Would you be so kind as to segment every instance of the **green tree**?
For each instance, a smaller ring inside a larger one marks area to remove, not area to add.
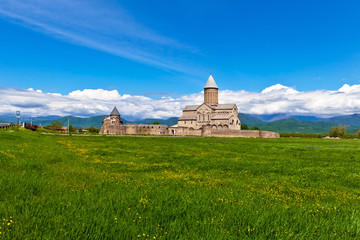
[[[248,126],[245,124],[241,124],[241,130],[249,130]]]
[[[339,126],[333,127],[331,128],[330,133],[329,132],[330,137],[341,137],[345,135],[346,133],[346,126],[342,126],[341,123]]]
[[[360,128],[357,132],[357,134],[360,138]]]
[[[252,129],[250,130],[260,130],[259,127],[255,126],[250,128]]]
[[[75,132],[76,131],[76,127],[75,129],[71,123],[69,126],[69,132]]]
[[[160,122],[154,121],[156,122],[151,123],[154,125],[160,125]]]
[[[52,124],[48,126],[47,127],[54,130],[59,129],[64,126],[64,124],[58,121],[55,121],[50,123]]]
[[[100,130],[95,128],[95,127],[91,127],[86,129],[91,133],[98,133],[99,131]]]

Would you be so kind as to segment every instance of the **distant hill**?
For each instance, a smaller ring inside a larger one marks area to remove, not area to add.
[[[265,130],[286,133],[292,133],[290,132],[299,133],[327,133],[330,131],[331,127],[338,125],[333,123],[321,122],[322,121],[317,122],[303,121],[292,118],[288,118],[290,119],[283,119],[271,122],[265,124],[260,127],[261,130]]]
[[[101,116],[97,116],[85,118],[75,117],[71,116],[67,117],[62,117],[54,119],[46,119],[46,117],[43,117],[42,120],[38,120],[38,117],[34,122],[33,120],[33,124],[38,125],[46,126],[51,124],[51,122],[56,121],[58,121],[64,124],[64,126],[67,126],[68,122],[68,118],[70,123],[71,124],[76,128],[80,129],[81,128],[88,128],[92,126],[96,128],[101,128],[102,124],[102,122],[106,116],[107,115],[99,115]],[[152,119],[150,118],[137,121],[129,121],[123,118],[120,119],[124,122],[124,124],[128,123],[147,124],[151,124],[154,122],[158,122],[162,124],[170,126],[176,123],[177,123],[177,117],[171,117],[173,118],[165,119]],[[29,121],[24,121],[30,123],[30,119]]]
[[[63,117],[56,119],[48,120],[50,119],[38,120],[33,121],[33,124],[38,125],[46,126],[51,124],[51,122],[56,121],[58,121],[64,124],[64,126],[67,126],[68,122],[68,118],[70,123],[71,124],[76,128],[88,128],[92,126],[96,128],[100,128],[102,124],[102,122],[105,117],[105,115],[100,115],[102,116],[97,116],[85,118],[74,117],[72,116],[67,117]],[[24,122],[28,122],[30,121],[26,121]]]
[[[52,121],[63,117],[60,116],[52,115],[49,116],[45,116],[35,117],[36,121]],[[17,120],[16,116],[0,116],[0,122],[5,122],[17,124]],[[23,122],[30,122],[32,118],[27,116],[21,116],[21,119],[19,119]]]
[[[271,122],[283,119],[287,119],[292,118],[299,120],[306,121],[323,121],[324,119],[325,118],[320,118],[313,116],[302,116],[298,115],[282,114],[264,114],[262,115],[252,114],[247,115],[261,120],[265,122]]]
[[[292,118],[303,121],[309,121],[313,122],[318,121],[324,121],[324,118],[320,118],[313,116],[293,116],[289,117]]]
[[[2,116],[0,118],[0,122],[11,123],[15,123],[13,124],[17,123],[17,121],[16,117],[12,117]]]
[[[247,125],[250,127],[257,126],[262,130],[266,130],[278,132],[315,133],[328,133],[332,127],[341,124],[347,126],[347,133],[355,133],[360,127],[360,114],[356,114],[344,116],[340,116],[324,119],[311,116],[295,116],[291,117],[284,114],[262,115],[263,120],[256,118],[261,115],[251,115],[239,113],[239,117],[242,123]],[[46,117],[38,117],[33,122],[33,124],[45,126],[50,125],[52,121],[61,121],[66,127],[69,119],[71,124],[76,128],[88,128],[92,126],[96,128],[100,128],[103,120],[106,116],[106,115],[83,118],[70,116],[68,117],[50,116]],[[166,119],[146,118],[148,119],[128,121],[129,120],[121,118],[124,123],[151,124],[154,122],[170,126],[177,123],[177,117],[173,117]],[[0,116],[0,122],[5,122],[16,123],[17,121],[16,117]],[[21,121],[30,122],[30,118],[24,116]],[[284,119],[273,120],[278,118],[282,118]]]
[[[266,122],[276,121],[277,120],[290,118],[292,116],[290,116],[286,114],[246,114],[250,117],[252,117],[260,120]]]
[[[259,127],[267,123],[257,118],[253,117],[252,116],[241,113],[239,113],[238,116],[240,118],[241,124],[245,124],[249,127],[257,126]]]
[[[331,127],[338,126],[338,123],[320,121],[316,122],[307,121],[303,121],[292,118],[289,118],[267,123],[261,126],[260,128],[261,130],[276,131],[274,132],[289,133],[293,132],[296,133],[321,133],[325,134],[330,132]],[[355,133],[358,129],[358,127],[350,125],[348,125],[347,128],[347,133]]]
[[[328,122],[340,124],[348,126],[353,126],[360,127],[360,114],[355,114],[351,115],[341,116],[325,119],[322,121]]]
[[[262,115],[251,115],[239,114],[241,121],[251,127],[257,125],[261,130],[265,130],[279,132],[314,133],[329,133],[331,127],[336,126],[340,124],[347,126],[347,133],[355,133],[360,127],[360,114],[356,114],[343,116],[339,116],[331,118],[320,118],[313,116],[292,116],[284,114]],[[283,118],[278,120],[273,119]]]
[[[172,117],[168,119],[155,119],[149,118],[137,121],[135,121],[135,123],[142,124],[151,124],[155,122],[159,122],[161,124],[170,126],[176,124],[178,119],[178,117]]]

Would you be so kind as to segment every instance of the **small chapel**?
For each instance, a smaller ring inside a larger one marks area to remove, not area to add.
[[[228,129],[233,130],[241,130],[241,122],[238,116],[238,109],[235,103],[225,104],[219,104],[218,93],[218,87],[214,79],[211,74],[208,79],[204,88],[204,102],[199,105],[187,105],[183,110],[182,116],[178,120],[177,127],[186,127],[194,129],[201,129],[205,125],[210,125],[212,129],[224,130]]]

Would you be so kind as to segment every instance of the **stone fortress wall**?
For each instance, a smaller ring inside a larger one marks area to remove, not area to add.
[[[211,132],[211,136],[216,137],[235,137],[254,138],[280,138],[280,137],[279,133],[271,132],[267,131],[251,130],[240,130],[242,131],[232,130],[227,131],[219,130],[212,130]]]
[[[99,134],[116,135],[143,135],[141,134],[148,135],[169,135],[168,129],[168,125],[156,125],[134,124],[127,124],[123,125],[107,123],[107,124],[104,123],[99,133]]]
[[[256,138],[278,138],[280,137],[279,133],[266,131],[254,130],[242,130],[220,129],[213,129],[211,125],[206,125],[199,129],[193,129],[185,127],[169,127],[169,134],[167,135],[187,136],[191,136],[214,137],[235,137]]]
[[[123,125],[113,124],[105,124],[101,129],[99,133],[107,135],[158,135],[189,136],[216,137],[234,137],[257,138],[280,138],[279,134],[274,132],[254,130],[244,130],[216,129],[212,129],[210,125],[203,126],[203,129],[195,129],[184,127],[169,127],[166,125],[156,125],[134,124],[127,124]]]

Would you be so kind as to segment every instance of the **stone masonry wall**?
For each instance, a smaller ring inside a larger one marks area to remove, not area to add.
[[[169,127],[168,134],[169,135],[186,136],[201,136],[202,134],[202,129],[195,129],[184,127]]]
[[[115,124],[111,124],[110,121],[106,121],[102,126],[99,132],[99,134],[119,135],[121,135],[125,133],[124,125]]]
[[[260,138],[280,138],[280,134],[275,132],[265,131],[260,131]]]
[[[280,136],[278,133],[265,131],[253,130],[216,130],[212,129],[211,132],[211,136],[216,137],[236,137],[255,138],[280,138]]]
[[[120,135],[135,135],[139,134],[158,135],[167,135],[169,134],[167,125],[152,125],[132,124],[120,125],[116,124],[112,124],[109,122],[104,122],[104,123],[99,133],[99,134]]]
[[[99,134],[120,135],[136,135],[140,134],[155,135],[165,135],[188,136],[193,136],[216,137],[234,137],[257,138],[279,138],[280,136],[278,133],[266,131],[250,130],[242,130],[220,129],[211,129],[211,125],[205,125],[200,129],[194,129],[186,127],[169,127],[166,125],[153,125],[131,124],[122,125],[112,124],[109,122],[105,122],[100,130]]]

